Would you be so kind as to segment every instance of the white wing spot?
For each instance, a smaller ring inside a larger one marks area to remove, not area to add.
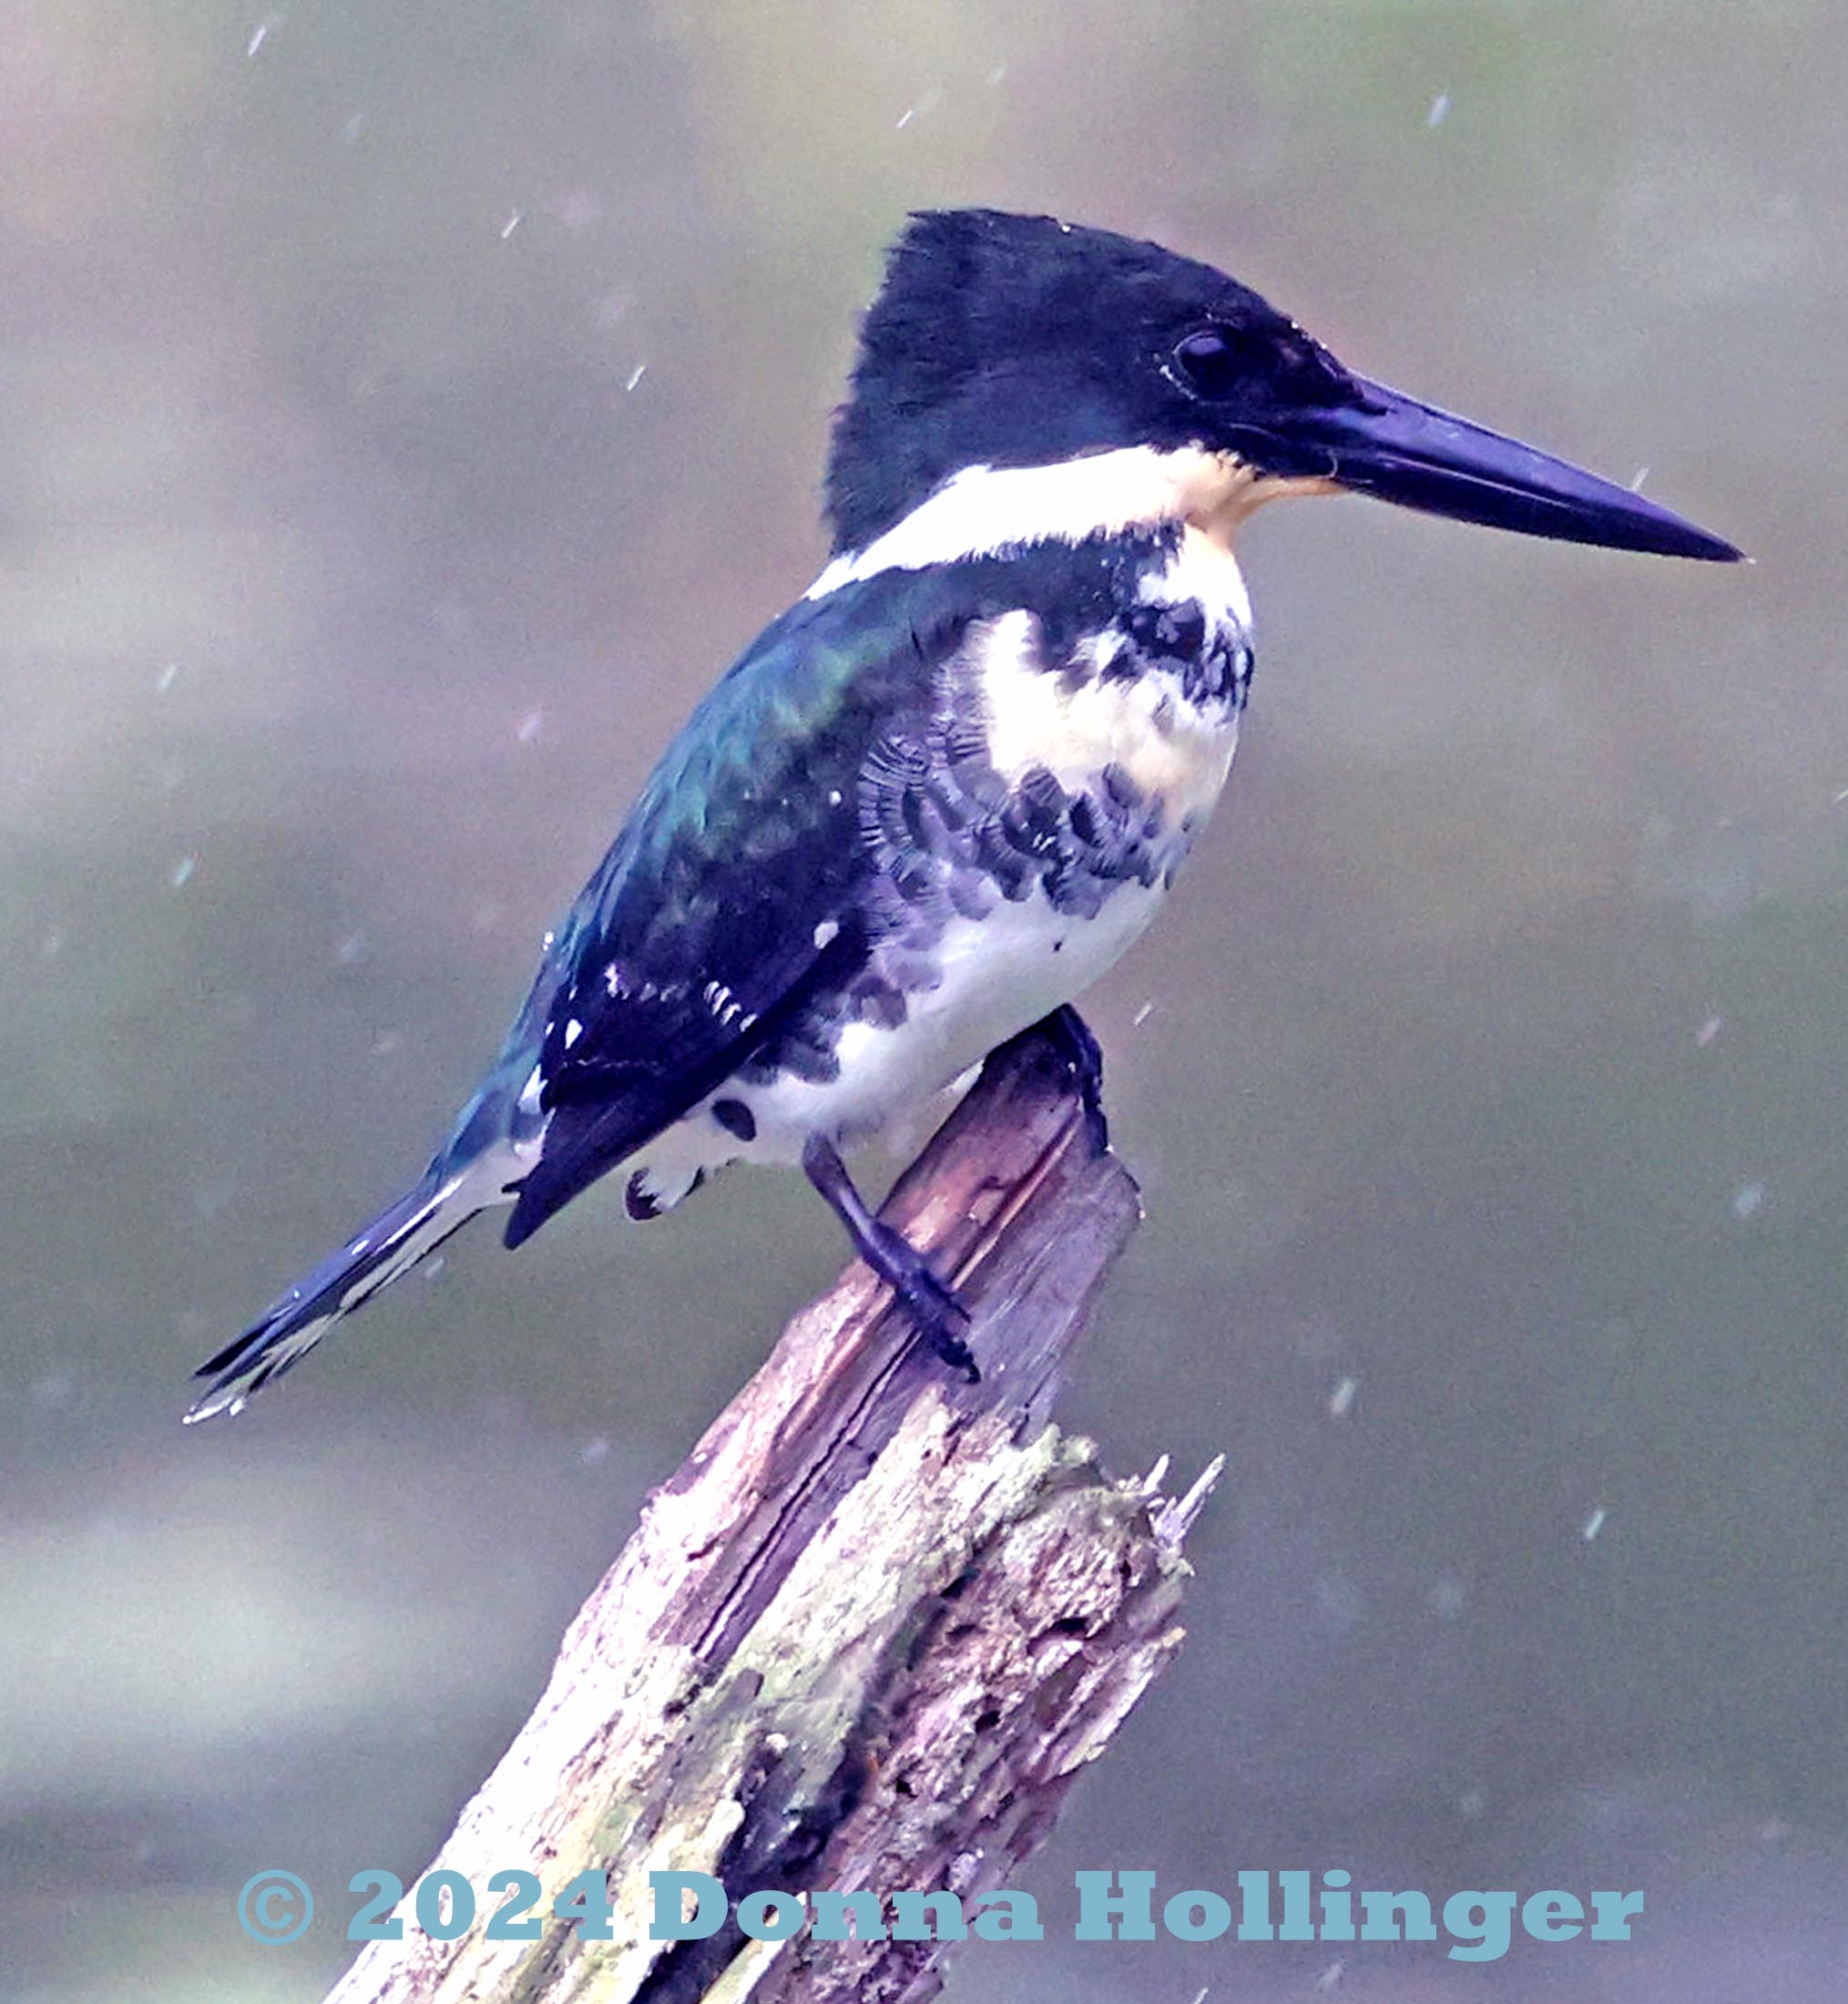
[[[723,983],[713,980],[707,983],[701,992],[703,999],[721,1026],[729,1028],[739,1022],[748,1026],[754,1018]]]

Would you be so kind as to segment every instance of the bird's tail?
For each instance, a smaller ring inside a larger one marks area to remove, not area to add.
[[[225,1412],[235,1414],[265,1385],[292,1367],[339,1321],[414,1265],[500,1193],[479,1175],[438,1161],[419,1184],[276,1300],[254,1324],[202,1365],[193,1375],[209,1382],[185,1416],[189,1424]]]

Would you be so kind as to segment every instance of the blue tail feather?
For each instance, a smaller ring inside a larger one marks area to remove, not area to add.
[[[339,1321],[431,1252],[483,1206],[465,1178],[438,1164],[412,1190],[273,1302],[261,1316],[197,1369],[194,1376],[210,1382],[185,1416],[189,1424],[222,1412],[237,1412],[262,1386],[291,1367]]]

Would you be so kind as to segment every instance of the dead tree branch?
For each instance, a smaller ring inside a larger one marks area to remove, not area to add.
[[[931,1355],[859,1264],[791,1323],[769,1359],[648,1506],[635,1535],[569,1629],[544,1697],[434,1862],[470,1880],[483,1917],[453,1943],[430,1940],[407,1915],[403,1939],[363,1949],[329,2004],[716,2004],[922,2000],[940,1988],[943,1946],[934,1940],[754,1941],[729,1924],[702,1941],[651,1941],[650,1871],[710,1873],[734,1900],[751,1891],[950,1889],[967,1901],[1001,1886],[1047,1832],[1071,1781],[1104,1747],[1179,1640],[1180,1541],[1206,1491],[1168,1502],[1158,1483],[1111,1480],[1082,1441],[1049,1423],[1062,1364],[1100,1283],[1140,1214],[1134,1183],[1111,1154],[1096,1155],[1058,1054],[1031,1032],[992,1058],[975,1088],[895,1189],[884,1212],[931,1254],[972,1306],[981,1383],[965,1385]],[[536,1942],[486,1940],[490,1876],[520,1866],[541,1879]],[[549,1908],[557,1888],[591,1866],[607,1875],[613,1938],[587,1940]]]

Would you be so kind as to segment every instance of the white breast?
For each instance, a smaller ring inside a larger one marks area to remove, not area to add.
[[[1166,803],[1171,821],[1202,818],[1216,802],[1227,778],[1237,741],[1237,713],[1221,703],[1197,705],[1171,673],[1149,672],[1125,679],[1098,677],[1074,689],[1057,673],[1048,672],[1039,649],[1037,624],[1030,611],[1017,610],[995,619],[968,649],[988,729],[990,760],[1003,777],[1016,782],[1036,767],[1047,770],[1070,790],[1087,786],[1109,764],[1122,768],[1144,793]],[[1216,638],[1241,646],[1250,631],[1251,613],[1243,579],[1229,548],[1189,526],[1166,568],[1145,578],[1140,596],[1157,604],[1197,603]],[[1108,649],[1113,638],[1107,630],[1092,645]]]
[[[987,721],[989,759],[1002,777],[1016,782],[1036,768],[1046,768],[1071,792],[1092,786],[1108,765],[1121,767],[1143,793],[1165,802],[1173,821],[1200,816],[1210,809],[1224,786],[1236,744],[1237,721],[1221,710],[1208,714],[1188,701],[1174,677],[1150,673],[1126,680],[1094,679],[1074,690],[1038,664],[1037,625],[1030,612],[1018,611],[1001,616],[983,637],[975,655],[975,673]]]
[[[1019,903],[1002,903],[984,920],[954,919],[936,948],[941,976],[935,987],[909,994],[904,1021],[891,1029],[859,1021],[843,1026],[837,1048],[839,1077],[823,1085],[790,1077],[742,1093],[758,1121],[757,1139],[741,1151],[748,1159],[794,1160],[807,1134],[819,1129],[846,1144],[863,1138],[951,1084],[1001,1043],[1081,993],[1108,968],[1146,928],[1160,901],[1163,890],[1133,884],[1120,886],[1091,919],[1057,913],[1037,888]]]

